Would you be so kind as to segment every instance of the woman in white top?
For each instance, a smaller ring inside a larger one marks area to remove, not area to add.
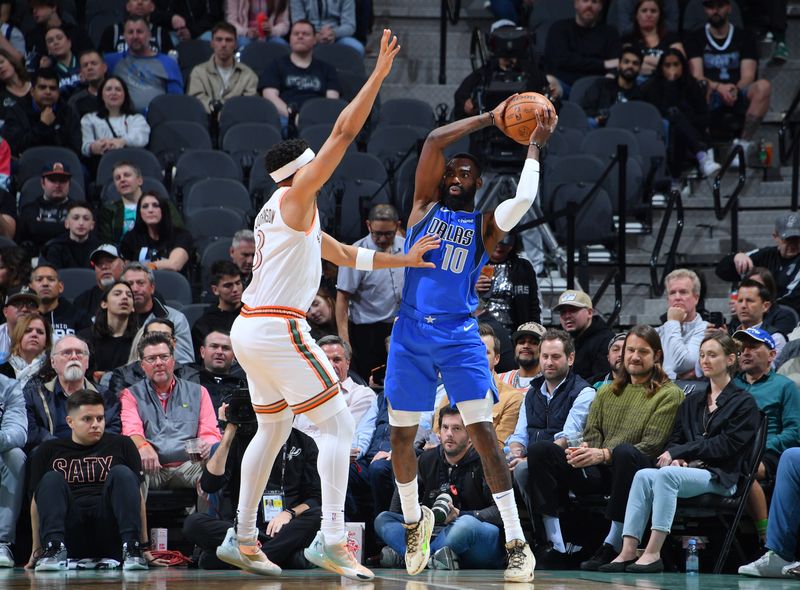
[[[121,78],[111,75],[101,84],[98,93],[101,98],[101,105],[97,111],[84,115],[81,120],[82,136],[82,152],[84,156],[98,158],[110,150],[126,147],[144,148],[149,143],[150,128],[144,116],[134,111],[127,86]]]

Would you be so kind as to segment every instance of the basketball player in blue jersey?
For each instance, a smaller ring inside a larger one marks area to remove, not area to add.
[[[443,149],[471,132],[494,124],[503,131],[506,101],[490,112],[448,124],[431,132],[425,141],[416,172],[414,198],[405,248],[431,233],[440,237],[441,247],[424,255],[435,269],[407,269],[399,317],[393,327],[385,383],[391,429],[392,462],[406,526],[406,565],[409,575],[421,572],[428,562],[434,517],[430,509],[419,504],[416,471],[417,465],[413,444],[422,412],[430,411],[434,406],[437,377],[440,373],[451,402],[459,409],[474,446],[480,455],[486,478],[504,522],[508,563],[504,575],[505,581],[526,582],[533,580],[535,560],[522,532],[508,468],[497,446],[492,421],[492,409],[498,394],[487,363],[485,346],[479,335],[477,322],[471,315],[477,305],[476,280],[498,242],[520,221],[536,198],[539,176],[539,153],[558,123],[556,113],[549,109],[537,113],[537,127],[533,133],[515,197],[500,204],[494,212],[482,213],[474,211],[475,192],[482,185],[479,162],[471,154],[457,154],[446,162]]]

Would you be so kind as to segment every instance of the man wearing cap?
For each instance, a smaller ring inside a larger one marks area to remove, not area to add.
[[[696,311],[700,296],[701,285],[698,276],[693,271],[686,269],[675,269],[665,277],[668,310],[665,323],[656,328],[661,339],[664,352],[663,369],[672,380],[689,373],[688,378],[694,378],[695,366],[699,358],[699,350],[708,324]]]
[[[47,242],[66,233],[64,225],[69,207],[72,202],[69,197],[71,174],[68,166],[60,162],[54,162],[45,168],[41,176],[42,196],[37,200],[22,207],[19,217],[17,227],[16,242],[25,247],[35,256],[39,254],[41,248]]]
[[[582,291],[574,290],[567,290],[560,295],[557,305],[552,309],[559,312],[561,327],[572,336],[575,346],[575,361],[572,369],[583,378],[589,378],[597,373],[607,372],[609,368],[606,356],[608,343],[614,335],[602,318],[594,313],[592,301],[588,294]]]
[[[52,339],[54,343],[64,336],[73,335],[92,324],[87,311],[74,306],[66,299],[62,297],[64,286],[55,267],[46,262],[42,262],[31,273],[30,287],[39,297],[39,313],[48,320],[52,333]]]
[[[734,114],[744,118],[744,125],[740,136],[733,143],[742,147],[746,156],[756,132],[769,109],[771,86],[768,80],[756,78],[759,55],[756,39],[747,29],[735,27],[730,21],[731,5],[730,0],[702,0],[708,23],[704,27],[688,33],[685,38],[686,53],[692,75],[705,86],[711,111],[721,111]]]
[[[105,289],[121,278],[125,262],[120,258],[117,246],[106,243],[100,245],[90,253],[90,264],[95,272],[96,284],[77,296],[73,302],[75,306],[93,315],[98,308]]]
[[[545,328],[536,322],[528,322],[519,326],[511,336],[514,346],[514,358],[518,368],[513,370],[498,374],[499,380],[525,392],[534,378],[540,375],[539,358],[541,336],[546,332]]]
[[[780,215],[776,220],[773,235],[775,245],[729,255],[723,258],[717,265],[715,271],[718,277],[725,281],[736,282],[754,267],[765,267],[772,273],[776,283],[778,300],[774,303],[785,304],[800,312],[800,241],[800,213],[790,212]]]
[[[6,320],[4,324],[0,325],[0,362],[5,362],[10,354],[11,342],[10,335],[13,331],[19,318],[38,310],[40,302],[38,296],[26,285],[10,291],[7,295],[4,303],[3,314]]]
[[[750,328],[734,332],[733,337],[743,345],[739,357],[739,372],[734,379],[735,385],[752,394],[760,410],[766,414],[768,420],[766,446],[757,474],[757,480],[774,480],[781,453],[788,448],[800,446],[800,392],[790,379],[776,373],[771,367],[776,355],[776,345],[772,336],[765,330],[758,328]],[[748,512],[753,519],[760,537],[765,538],[767,525],[767,502],[761,486],[757,482],[752,486],[748,500]]]
[[[622,368],[624,352],[624,344],[627,332],[621,332],[614,335],[610,341],[608,347],[607,359],[611,370],[605,374],[599,373],[588,380],[592,385],[595,390],[599,390],[601,386],[611,382],[622,374]]]

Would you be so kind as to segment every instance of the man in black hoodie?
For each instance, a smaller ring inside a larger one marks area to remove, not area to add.
[[[48,262],[42,262],[31,273],[30,287],[38,296],[40,301],[39,312],[50,324],[54,343],[66,335],[74,335],[79,331],[91,325],[91,320],[84,310],[76,308],[67,300],[61,296],[65,287],[59,277],[58,270]]]
[[[222,330],[228,334],[242,306],[241,298],[243,291],[243,284],[239,268],[232,261],[220,260],[211,265],[211,291],[218,299],[218,305],[209,309],[194,323],[191,332],[196,358],[200,360],[200,350],[207,335],[215,330]]]
[[[553,308],[553,312],[559,312],[561,327],[571,335],[575,344],[575,361],[573,367],[573,371],[585,379],[589,379],[594,375],[600,373],[607,373],[610,369],[607,358],[607,352],[608,344],[614,335],[601,317],[595,315],[591,298],[585,292],[574,290],[567,290],[560,295],[557,305]]]
[[[200,362],[193,366],[199,371],[199,383],[208,390],[216,412],[218,411],[224,398],[235,389],[247,386],[246,376],[239,364],[234,364],[235,358],[229,332],[219,330],[215,330],[207,334],[200,348],[199,358]]]

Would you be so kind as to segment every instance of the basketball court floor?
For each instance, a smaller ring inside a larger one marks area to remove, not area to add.
[[[205,571],[182,568],[158,569],[145,572],[101,571],[92,572],[34,573],[18,568],[13,570],[0,570],[0,588],[10,590],[48,590],[75,589],[104,590],[108,589],[141,590],[326,590],[338,588],[349,590],[470,590],[475,589],[498,590],[616,590],[800,590],[800,580],[777,580],[746,578],[740,576],[703,574],[690,576],[682,574],[663,574],[644,576],[625,574],[601,574],[575,571],[565,572],[536,571],[536,582],[529,584],[503,584],[501,571],[480,570],[448,572],[426,572],[412,578],[402,570],[376,569],[376,579],[371,582],[355,582],[316,570],[302,572],[292,571],[279,578],[267,578],[236,571]]]

